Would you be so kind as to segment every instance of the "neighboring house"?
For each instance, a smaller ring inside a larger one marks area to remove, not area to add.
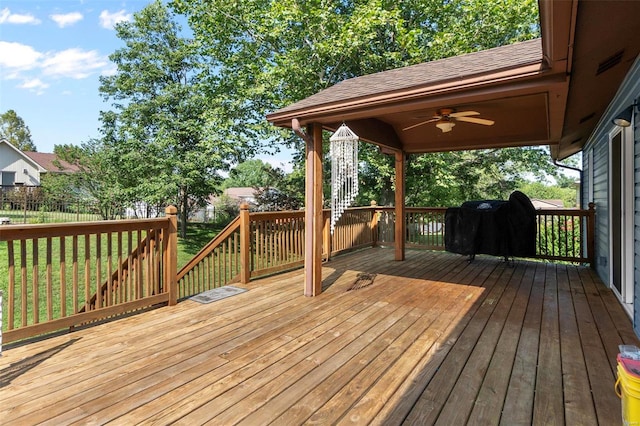
[[[633,319],[636,334],[640,335],[640,121],[638,105],[640,97],[640,57],[637,57],[616,95],[583,148],[583,209],[592,201],[596,207],[595,254],[595,269],[603,281],[609,285]],[[614,124],[612,120],[623,112],[627,112],[628,127],[622,127]]]
[[[255,197],[256,195],[256,190],[252,187],[232,187],[224,190],[221,196],[210,195],[209,200],[209,207],[215,206],[219,206],[222,199],[226,198],[233,204],[238,205],[238,206],[244,202],[248,203],[251,208],[255,208],[257,206]]]
[[[223,191],[223,195],[227,197],[238,204],[238,205],[244,202],[248,203],[251,206],[256,206],[256,202],[255,195],[256,197],[256,192],[255,188],[251,187],[231,187],[233,188],[228,188]]]
[[[564,203],[562,200],[544,199],[536,199],[532,198],[531,201],[535,209],[553,209],[564,208]]]
[[[25,152],[21,151],[4,139],[0,141],[0,185],[4,186],[39,186],[43,175],[47,173],[66,173],[78,171],[77,167],[66,162],[58,159],[56,154],[35,152]]]

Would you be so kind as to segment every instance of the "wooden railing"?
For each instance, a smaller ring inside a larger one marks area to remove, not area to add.
[[[590,204],[589,209],[556,209],[536,210],[536,254],[534,258],[546,260],[563,261],[593,264],[594,249],[595,211],[594,205]],[[444,237],[446,208],[406,208],[407,233],[405,242],[407,247],[424,248],[435,250],[445,250],[445,242]],[[394,236],[395,213],[392,207],[376,208],[379,217],[378,222],[378,237],[377,244],[384,245],[394,245]]]
[[[187,297],[203,291],[236,282],[246,283],[252,278],[302,266],[304,259],[304,213],[300,211],[251,213],[246,206],[241,209],[240,216],[195,256],[191,262],[183,267],[178,276],[180,297]],[[348,251],[378,245],[394,246],[395,212],[394,207],[379,207],[374,204],[370,207],[363,207],[347,209],[337,223],[332,234],[329,228],[330,211],[324,211],[323,250],[323,259]],[[537,251],[536,258],[584,263],[590,263],[593,251],[592,240],[587,241],[584,235],[593,235],[593,230],[586,229],[588,223],[593,223],[594,210],[537,210]],[[406,211],[406,247],[436,250],[445,250],[445,218],[446,208],[430,208],[408,207]]]
[[[301,266],[304,260],[304,211],[274,212],[258,212],[250,213],[247,205],[242,205],[239,216],[233,221],[209,243],[187,264],[178,272],[179,297],[184,298],[201,292],[237,282],[247,282],[253,278]]]
[[[4,340],[8,342],[129,312],[155,305],[170,303],[218,287],[237,282],[246,283],[252,278],[302,266],[304,261],[304,211],[251,213],[244,205],[240,215],[199,252],[187,265],[177,272],[177,241],[175,207],[169,207],[165,218],[142,220],[46,225],[13,225],[0,227],[0,242],[6,242],[8,255],[8,286],[5,294],[7,319]],[[593,263],[594,208],[587,210],[537,210],[537,258],[584,263]],[[329,211],[324,211],[323,259],[351,250],[380,245],[394,245],[395,213],[394,208],[373,206],[348,209],[337,223],[332,234],[329,229]],[[406,208],[406,247],[445,250],[445,208]]]
[[[445,250],[445,244],[444,236],[445,228],[445,218],[446,208],[410,207],[405,209],[406,221],[406,238],[405,242],[407,247],[435,250]],[[379,216],[378,223],[378,236],[377,243],[381,245],[393,245],[395,238],[395,211],[393,207],[380,207],[375,210]]]
[[[0,227],[0,241],[6,242],[8,262],[6,304],[6,329],[3,335],[5,343],[130,312],[163,303],[176,303],[177,297],[175,282],[177,245],[175,207],[169,207],[165,218],[142,220],[113,221],[47,225],[12,225]]]
[[[329,252],[331,256],[357,249],[374,246],[377,240],[377,225],[378,215],[373,207],[359,207],[347,209],[337,221],[333,234],[330,235],[330,210],[324,210],[324,232],[325,236],[323,244],[323,252],[325,255]]]
[[[141,240],[140,232],[135,236],[139,242],[135,248],[127,247],[129,253],[102,285],[100,291],[95,292],[88,302],[81,307],[79,313],[103,307],[106,301],[107,306],[112,305],[114,300],[120,303],[131,298],[131,294],[136,289],[131,285],[131,281],[137,279],[136,274],[142,273],[145,262],[147,266],[153,265],[160,266],[156,260],[147,258],[158,255],[158,233],[152,230]],[[149,270],[150,281],[153,285],[152,293],[158,295],[161,271]],[[117,235],[117,253],[122,254],[123,240],[122,235]],[[109,240],[110,234],[107,234],[107,252],[112,252],[113,239]],[[129,243],[134,239],[130,237],[124,239]],[[100,254],[96,252],[96,258],[101,258]],[[97,243],[95,247],[101,247]],[[96,238],[100,238],[99,234]]]
[[[593,237],[595,230],[595,205],[591,203],[588,210],[576,210],[572,209],[562,210],[537,210],[536,257],[541,259],[576,262],[593,264],[595,241]]]
[[[241,270],[240,217],[238,217],[229,224],[213,239],[204,247],[178,272],[177,279],[178,292],[179,298],[184,298],[215,288],[223,286],[239,280]]]
[[[303,265],[304,259],[304,211],[290,211],[288,212],[266,212],[249,214],[250,234],[250,277],[262,276]]]

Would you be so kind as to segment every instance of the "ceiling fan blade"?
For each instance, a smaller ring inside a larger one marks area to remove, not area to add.
[[[461,117],[465,117],[475,115],[479,115],[480,113],[476,111],[463,111],[459,112],[455,112],[450,114],[450,117],[454,117],[456,118]]]
[[[425,121],[403,128],[403,131],[409,130],[416,127],[429,123],[437,121],[442,117],[437,117],[436,119],[435,117],[431,119],[426,121]]]
[[[459,117],[455,119],[458,121],[468,122],[471,123],[484,125],[489,126],[493,125],[495,122],[492,120],[484,119],[480,118],[464,117]]]

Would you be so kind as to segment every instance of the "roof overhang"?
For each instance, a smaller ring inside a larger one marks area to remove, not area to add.
[[[10,149],[11,149],[20,157],[25,161],[30,164],[41,173],[42,172],[46,171],[39,163],[30,157],[22,151],[9,142],[8,140],[4,139],[0,139],[0,144],[4,144]]]
[[[344,121],[363,139],[387,149],[414,153],[516,146],[551,145],[554,158],[563,158],[579,151],[610,101],[639,51],[640,39],[632,34],[640,14],[640,2],[617,1],[598,2],[540,0],[541,41],[531,41],[346,80],[299,102],[268,115],[268,120],[277,126],[292,127],[293,119],[302,124],[318,123],[332,132]],[[480,113],[479,117],[495,120],[495,125],[487,126],[459,122],[451,132],[443,133],[432,123],[406,130],[402,129],[430,119],[441,108],[454,108],[458,111],[472,110]]]

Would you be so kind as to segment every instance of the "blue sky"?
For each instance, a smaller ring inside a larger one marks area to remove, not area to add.
[[[54,145],[65,144],[78,145],[94,137],[99,137],[99,111],[108,109],[109,105],[103,102],[99,94],[99,76],[113,73],[116,69],[107,57],[124,44],[117,38],[113,26],[119,21],[132,19],[133,14],[146,6],[150,2],[146,0],[1,0],[0,5],[0,113],[12,109],[23,119],[31,132],[33,141],[40,152],[53,152]],[[285,151],[276,157],[261,157],[279,167],[289,161],[290,153]]]

